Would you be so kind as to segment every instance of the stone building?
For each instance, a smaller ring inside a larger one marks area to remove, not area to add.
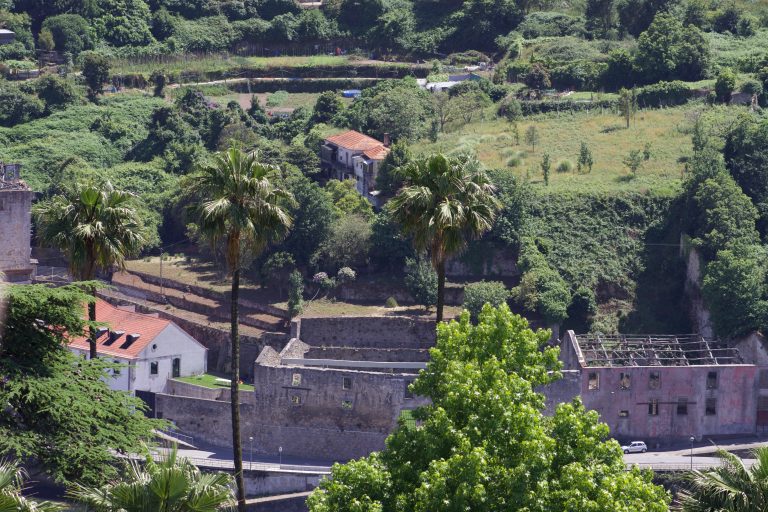
[[[29,187],[20,177],[20,164],[5,164],[0,161],[0,227],[0,274],[5,281],[17,283],[30,283],[36,271],[36,261],[31,259],[31,205],[34,194]]]
[[[561,339],[561,355],[565,368],[564,379],[543,390],[551,408],[580,394],[586,407],[600,413],[601,420],[609,425],[612,436],[622,441],[643,440],[653,446],[685,441],[691,436],[698,439],[755,434],[759,391],[758,367],[754,364],[746,364],[736,349],[718,345],[698,335],[670,336],[633,336],[577,335],[568,330]]]
[[[379,206],[378,201],[378,192],[375,188],[379,167],[389,152],[389,136],[385,134],[385,140],[382,142],[353,130],[348,131],[326,138],[321,147],[321,160],[322,166],[328,176],[340,180],[355,179],[357,191],[375,206]]]

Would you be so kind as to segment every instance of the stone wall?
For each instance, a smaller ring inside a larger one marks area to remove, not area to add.
[[[707,338],[711,338],[715,335],[709,311],[705,306],[700,286],[703,272],[703,264],[702,259],[698,252],[695,248],[689,248],[687,259],[686,278],[684,288],[684,293],[688,299],[689,309],[689,315],[694,332],[698,333]]]
[[[415,349],[431,347],[436,342],[435,321],[416,319],[411,317],[393,316],[369,317],[304,317],[291,322],[291,337],[300,339],[313,347],[322,346],[409,348]]]
[[[210,388],[196,385],[176,380],[169,379],[166,384],[164,394],[203,399],[230,402],[231,392],[230,387],[224,386],[217,388]],[[254,405],[256,402],[254,391],[245,391],[240,389],[240,404]]]
[[[577,370],[562,370],[563,378],[547,386],[543,386],[537,389],[537,392],[543,393],[545,397],[545,414],[549,415],[553,415],[558,404],[571,402],[575,398],[580,395],[581,389],[581,373]]]
[[[17,188],[0,189],[0,238],[0,271],[6,280],[12,282],[23,282],[32,280],[34,272],[31,262],[31,202],[34,194],[21,181]]]
[[[232,447],[231,407],[229,402],[163,394],[156,394],[155,409],[157,417],[171,421],[184,433],[192,436],[196,440],[200,440],[218,446]],[[241,418],[252,417],[254,413],[254,406],[241,404]]]
[[[356,361],[406,362],[427,362],[429,359],[429,353],[427,349],[421,349],[403,348],[397,349],[385,348],[381,349],[375,348],[324,347],[312,347],[302,357],[309,359],[334,359]]]
[[[246,510],[250,512],[308,512],[308,508],[306,504],[307,495],[289,495],[287,496],[275,496],[268,499],[254,500],[246,506]]]

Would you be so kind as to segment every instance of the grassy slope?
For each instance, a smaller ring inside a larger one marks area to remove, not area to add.
[[[552,163],[549,191],[611,192],[616,191],[675,191],[679,185],[684,166],[681,160],[691,153],[690,130],[693,117],[702,106],[690,105],[669,109],[640,111],[629,129],[624,129],[624,120],[612,112],[550,114],[525,119],[518,124],[520,144],[516,146],[510,123],[498,119],[476,122],[462,126],[441,135],[436,143],[420,143],[414,149],[420,153],[474,151],[486,166],[494,168],[505,168],[520,177],[530,176],[530,183],[543,188],[543,177],[539,165],[544,154],[549,153]],[[559,173],[554,170],[558,161],[569,159],[575,167],[581,142],[585,142],[593,153],[595,163],[591,174]],[[622,161],[632,149],[644,149],[645,143],[650,143],[651,158],[643,164],[636,178],[632,179],[628,170]],[[534,151],[525,141],[525,133],[531,124],[537,127],[541,141]]]

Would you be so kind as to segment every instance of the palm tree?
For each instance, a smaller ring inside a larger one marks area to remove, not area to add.
[[[688,488],[681,491],[678,496],[679,504],[675,509],[684,512],[763,512],[768,510],[768,447],[762,447],[754,450],[755,462],[751,468],[747,468],[741,458],[722,450],[718,452],[723,465],[711,469],[691,472],[688,478]]]
[[[90,488],[77,483],[69,494],[72,499],[87,506],[89,510],[96,512],[148,512],[152,511],[175,512],[213,512],[231,509],[235,503],[232,478],[228,473],[203,473],[187,459],[178,459],[175,447],[167,457],[156,460],[150,456],[143,466],[135,461],[130,461],[124,479],[109,484],[101,488]]]
[[[135,204],[135,197],[132,193],[115,189],[110,181],[101,184],[91,183],[79,183],[65,189],[63,193],[35,205],[33,212],[37,222],[38,236],[44,243],[59,248],[68,257],[71,273],[75,279],[83,281],[94,280],[97,269],[106,269],[116,267],[123,271],[126,258],[137,254],[147,241],[144,229]],[[97,357],[95,333],[91,328],[90,341],[90,359]],[[89,319],[92,323],[96,320],[95,301],[89,304]],[[90,290],[94,296],[96,291],[93,286]]]
[[[0,512],[53,512],[62,510],[61,506],[48,502],[34,502],[26,498],[21,495],[25,473],[15,463],[7,462],[0,462]]]
[[[405,185],[390,202],[388,206],[395,220],[400,223],[406,233],[412,235],[416,249],[429,251],[432,264],[438,276],[437,321],[442,321],[443,315],[446,260],[452,255],[459,253],[465,248],[469,240],[478,238],[492,227],[496,214],[501,206],[495,195],[495,188],[474,157],[465,155],[450,157],[437,154],[409,164],[399,170]]]
[[[276,167],[259,163],[256,153],[246,153],[234,147],[217,154],[209,165],[202,166],[188,181],[190,192],[200,199],[191,210],[197,215],[200,231],[214,244],[223,239],[226,245],[226,262],[232,276],[231,293],[231,393],[233,444],[238,503],[240,512],[245,512],[245,494],[242,470],[242,442],[240,432],[239,389],[240,371],[240,343],[238,330],[239,316],[238,304],[240,275],[245,252],[254,256],[263,250],[269,242],[278,240],[286,234],[293,222],[285,207],[294,203],[293,196],[288,192],[276,186],[273,181],[279,171]]]

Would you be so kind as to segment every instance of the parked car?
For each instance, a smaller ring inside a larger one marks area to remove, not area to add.
[[[621,446],[621,448],[625,454],[632,453],[643,453],[647,452],[647,448],[646,444],[642,441],[632,441],[629,445]]]

